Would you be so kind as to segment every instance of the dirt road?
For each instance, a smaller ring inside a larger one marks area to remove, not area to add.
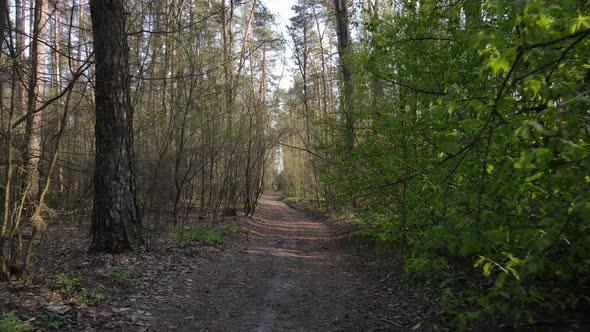
[[[300,210],[291,208],[281,201],[278,196],[265,195],[260,202],[259,210],[246,226],[247,238],[239,241],[237,245],[210,258],[197,271],[183,274],[183,282],[154,286],[162,287],[146,309],[153,317],[150,321],[150,330],[200,331],[204,330],[223,331],[326,331],[406,330],[414,327],[420,318],[404,305],[382,300],[404,295],[393,289],[379,289],[357,257],[342,247],[336,235],[326,223]]]

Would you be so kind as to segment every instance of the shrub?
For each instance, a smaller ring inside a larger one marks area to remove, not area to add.
[[[0,332],[10,332],[31,331],[31,324],[22,320],[16,315],[14,311],[10,311],[12,312],[7,313],[1,321],[0,319]]]

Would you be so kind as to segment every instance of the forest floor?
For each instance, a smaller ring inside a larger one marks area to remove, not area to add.
[[[356,249],[343,237],[351,228],[338,225],[318,215],[286,205],[279,196],[269,194],[262,197],[259,208],[253,218],[240,218],[234,221],[241,229],[234,239],[220,246],[193,245],[188,247],[164,241],[155,250],[121,255],[87,254],[87,240],[82,237],[65,251],[59,241],[45,241],[37,269],[38,281],[32,286],[13,284],[2,286],[0,301],[3,313],[14,310],[25,320],[38,327],[78,330],[155,331],[285,331],[308,331],[443,330],[432,318],[436,300],[402,281],[400,268],[389,265],[387,269]],[[70,241],[78,235],[61,230],[62,241]]]

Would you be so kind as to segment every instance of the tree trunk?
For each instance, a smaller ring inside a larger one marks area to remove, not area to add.
[[[26,13],[25,8],[26,0],[17,0],[15,3],[15,10],[16,38],[16,52],[18,55],[18,66],[16,66],[18,71],[15,79],[19,80],[26,76],[22,71],[25,63],[25,33],[26,35],[25,26],[25,15]],[[19,110],[18,115],[20,116],[25,114],[26,110],[26,90],[20,82],[16,86],[16,106]]]
[[[9,274],[10,248],[4,244],[6,241],[5,236],[10,226],[9,224],[11,219],[10,208],[10,191],[12,176],[12,121],[13,109],[11,108],[8,116],[5,143],[5,167],[4,176],[3,207],[2,212],[3,217],[1,222],[0,241],[2,248],[0,248],[0,280],[9,280]],[[8,0],[0,0],[0,36],[4,41],[4,25],[6,21],[8,12]],[[15,86],[14,81],[17,78],[13,77],[13,86]]]
[[[60,13],[57,0],[53,4],[54,18],[53,29],[54,37],[53,35],[54,46],[53,59],[53,70],[55,77],[56,92],[61,91],[62,87],[62,82],[61,78],[62,70],[60,52],[61,54],[61,43],[60,20]],[[59,192],[64,192],[65,188],[64,181],[64,172],[63,168],[60,164],[58,167],[58,188]],[[58,101],[58,107],[59,109],[63,108],[63,103],[60,101]],[[60,130],[58,127],[58,133]]]
[[[95,101],[96,107],[95,140],[96,148],[94,179],[94,202],[92,220],[92,250],[111,252],[121,252],[142,245],[141,226],[136,194],[133,140],[133,111],[130,101],[130,87],[127,39],[125,29],[125,21],[124,0],[90,0],[96,69]]]
[[[0,0],[0,36],[4,37],[4,26],[7,20],[8,12],[8,0]]]
[[[31,54],[31,73],[29,78],[27,104],[26,139],[26,145],[23,157],[25,174],[25,187],[30,189],[24,194],[28,197],[28,201],[35,201],[39,193],[39,184],[40,176],[39,167],[41,152],[41,113],[35,113],[37,105],[37,101],[44,93],[44,83],[40,81],[39,76],[45,68],[45,42],[47,19],[46,13],[47,9],[47,5],[46,1],[40,0],[36,0],[35,4],[34,13],[33,36]]]
[[[347,0],[334,0],[336,19],[336,26],[338,41],[338,52],[340,60],[340,64],[342,77],[341,104],[341,108],[343,111],[343,116],[345,123],[345,141],[349,149],[354,148],[354,121],[352,115],[352,106],[351,101],[353,92],[352,81],[352,63],[349,55],[350,45],[350,36]]]

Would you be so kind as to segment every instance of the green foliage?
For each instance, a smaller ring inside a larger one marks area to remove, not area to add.
[[[590,268],[590,103],[590,22],[588,9],[578,1],[525,1],[458,1],[449,6],[441,6],[439,1],[420,1],[420,8],[402,7],[366,24],[368,37],[356,53],[355,123],[364,125],[356,133],[358,145],[353,151],[347,150],[343,138],[325,147],[325,153],[336,157],[325,169],[323,181],[335,189],[337,202],[348,204],[354,200],[356,216],[371,227],[372,236],[397,245],[404,257],[406,273],[416,279],[444,285],[443,304],[459,328],[488,316],[500,315],[518,321],[533,321],[542,315],[572,309],[589,302]]]
[[[76,305],[87,305],[96,306],[101,304],[106,298],[103,288],[96,287],[91,290],[85,288],[81,288],[78,292],[75,293],[74,298]]]
[[[87,293],[90,300],[89,299],[89,304],[92,305],[98,305],[102,303],[106,299],[106,295],[103,289],[95,286],[89,294]]]
[[[102,288],[96,287],[89,291],[87,288],[82,287],[81,283],[80,278],[74,277],[58,276],[56,282],[58,286],[58,291],[64,296],[68,298],[74,298],[76,305],[99,305],[105,300],[106,296]]]
[[[65,276],[58,276],[56,282],[59,286],[59,291],[64,294],[67,295],[71,295],[75,293],[81,288],[80,279],[75,277],[74,278],[70,278]]]
[[[181,228],[172,233],[171,236],[179,241],[183,245],[187,245],[193,243],[201,243],[207,245],[214,245],[223,243],[225,239],[235,233],[235,227],[228,224],[226,225],[217,226],[205,225],[197,225]]]
[[[22,320],[16,315],[14,311],[11,311],[6,314],[0,322],[0,332],[18,332],[31,331],[31,324]]]
[[[58,330],[65,324],[64,319],[60,314],[54,312],[48,311],[38,311],[35,316],[36,320],[35,321],[37,326],[45,329]]]
[[[111,274],[111,280],[115,285],[124,286],[129,286],[132,284],[133,278],[131,271],[125,268],[119,268],[114,268]]]
[[[370,250],[374,252],[377,259],[387,260],[391,258],[392,255],[397,255],[394,249],[395,242],[391,240],[391,237],[387,236],[387,232],[385,230],[374,227],[365,227],[358,230],[351,232],[346,235],[348,241],[355,246],[366,250]]]

